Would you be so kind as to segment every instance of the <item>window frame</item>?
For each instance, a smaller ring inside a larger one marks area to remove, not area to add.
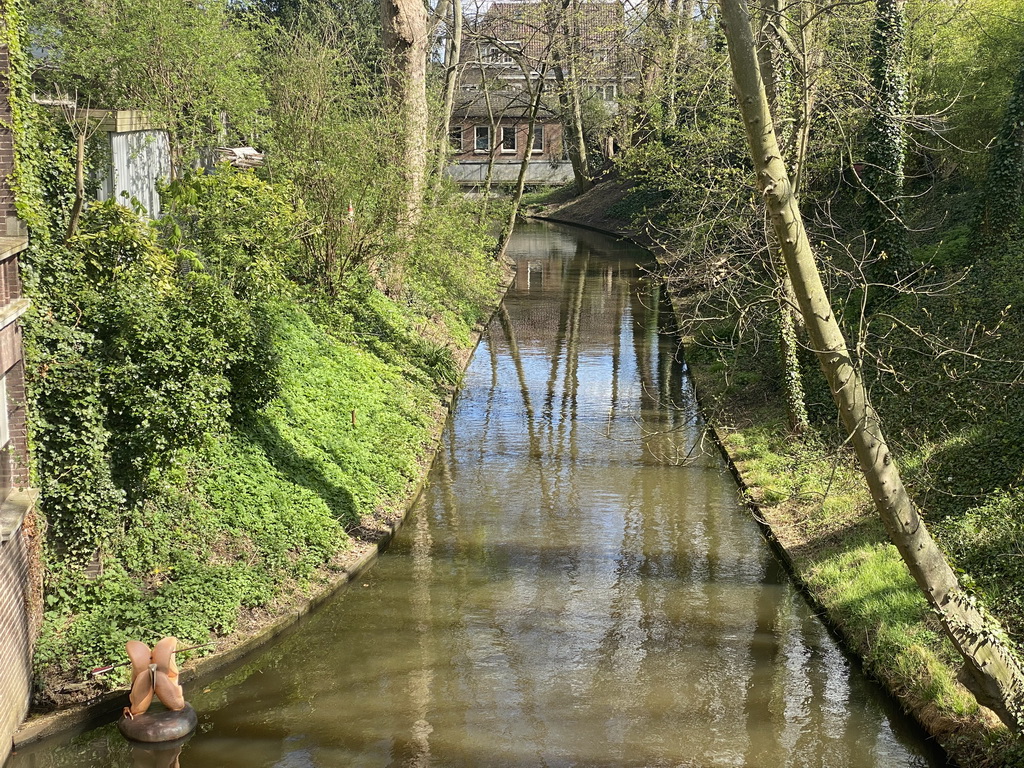
[[[534,126],[534,139],[533,143],[532,154],[542,154],[545,150],[545,146],[544,125],[540,124]]]
[[[491,151],[491,125],[476,125],[474,128],[474,135],[473,152],[479,154],[485,154]],[[483,131],[483,142],[484,146],[481,146],[481,131]]]
[[[518,126],[512,125],[502,125],[500,128],[500,152],[503,154],[516,154],[518,151]],[[508,139],[511,138],[511,146],[508,146]]]

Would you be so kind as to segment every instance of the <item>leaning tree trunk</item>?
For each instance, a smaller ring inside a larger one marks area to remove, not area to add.
[[[1008,727],[1018,732],[1024,729],[1024,675],[1010,651],[1001,642],[993,624],[964,591],[942,553],[929,534],[904,485],[887,446],[878,417],[867,398],[867,391],[825,293],[776,137],[758,64],[746,0],[722,0],[722,14],[737,94],[755,171],[793,283],[808,333],[865,476],[877,510],[888,533],[947,634],[966,662],[960,678],[982,704],[993,709]]]
[[[524,155],[521,161],[515,189],[512,198],[508,217],[499,237],[495,255],[497,259],[503,258],[513,233],[525,188],[526,178],[531,161],[535,138],[534,134],[544,90],[547,61],[546,56],[540,65],[536,92],[532,94],[527,129],[527,140]],[[529,78],[529,70],[524,67],[524,71]]]
[[[394,90],[401,106],[403,133],[403,168],[405,183],[399,215],[399,231],[409,235],[418,223],[421,214],[428,156],[428,108],[426,86],[426,74],[428,43],[427,12],[422,0],[382,0],[380,8],[385,45],[394,55],[398,70],[394,83]]]
[[[874,241],[873,256],[877,259],[867,272],[871,280],[884,286],[894,286],[911,271],[911,263],[907,233],[904,221],[904,172],[906,149],[905,115],[907,100],[908,79],[905,60],[905,0],[876,0],[876,19],[872,34],[870,63],[874,101],[868,132],[865,159],[865,183],[870,193],[867,209],[867,233]],[[892,289],[883,288],[883,296]]]

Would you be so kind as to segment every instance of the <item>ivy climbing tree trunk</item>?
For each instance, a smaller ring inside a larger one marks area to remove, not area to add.
[[[789,427],[793,433],[804,433],[809,426],[805,395],[798,351],[798,327],[802,326],[790,276],[776,244],[772,244],[772,249],[778,275],[778,338]],[[782,40],[785,9],[783,0],[760,0],[761,19],[758,25],[757,58],[762,80],[765,85],[769,109],[778,125],[778,115],[790,111],[794,86],[788,72],[793,66],[786,66]],[[792,144],[783,138],[783,146]]]
[[[869,402],[866,387],[831,308],[819,274],[778,143],[758,65],[754,37],[745,0],[721,0],[722,15],[736,91],[756,175],[795,290],[810,339],[871,492],[874,504],[887,532],[931,607],[936,611],[944,631],[965,661],[960,678],[982,704],[994,710],[1008,727],[1019,733],[1024,727],[1024,674],[1011,652],[999,639],[1003,634],[962,589],[957,578],[928,531],[908,493],[887,446],[878,416]]]
[[[428,40],[427,12],[422,0],[382,0],[380,7],[385,44],[395,57],[397,72],[393,80],[393,87],[401,107],[403,132],[403,169],[406,183],[399,215],[399,230],[409,234],[418,223],[421,214],[428,156],[428,109],[426,83]]]
[[[871,72],[874,101],[867,134],[864,181],[871,195],[867,209],[867,233],[874,241],[873,255],[877,259],[868,271],[869,278],[876,283],[892,286],[907,276],[911,269],[907,232],[904,222],[904,171],[906,148],[905,118],[907,100],[908,78],[905,59],[905,0],[876,0],[876,17],[871,39]]]
[[[1024,205],[1024,56],[1003,118],[1001,129],[992,148],[989,161],[986,190],[983,200],[979,227],[982,238],[985,242],[1005,241],[1019,233],[1022,227],[1021,212]]]

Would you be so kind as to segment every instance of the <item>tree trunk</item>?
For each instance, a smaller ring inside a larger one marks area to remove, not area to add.
[[[564,132],[569,157],[573,170],[577,194],[582,194],[593,186],[586,150],[582,121],[579,72],[580,58],[576,50],[578,31],[574,22],[578,17],[578,0],[560,0],[560,10],[549,15],[548,22],[550,29],[560,29],[559,42],[552,47],[551,65],[556,82]]]
[[[779,256],[778,243],[770,245],[779,278],[778,323],[778,337],[789,428],[795,434],[806,432],[809,425],[804,388],[798,353],[798,328],[802,326],[791,280],[784,262]],[[758,66],[765,88],[770,113],[778,125],[778,116],[786,110],[790,102],[793,85],[789,78],[781,75],[787,68],[782,65],[782,45],[779,39],[784,9],[779,0],[760,0],[761,19],[758,28],[757,51]]]
[[[85,156],[87,127],[81,127],[76,137],[75,180],[75,198],[69,218],[65,239],[65,245],[75,235],[85,200]],[[77,123],[73,123],[78,130]]]
[[[695,0],[674,0],[672,9],[670,49],[667,63],[666,82],[666,111],[665,122],[667,127],[671,129],[677,128],[679,120],[677,103],[679,84],[680,61],[684,42],[688,39],[692,25]]]
[[[527,131],[527,139],[524,156],[521,162],[515,190],[512,199],[509,214],[501,233],[495,255],[499,259],[504,256],[513,232],[525,187],[525,181],[531,159],[534,142],[534,132],[543,95],[547,65],[547,56],[540,63],[539,76],[537,81],[536,92],[532,94]],[[527,79],[527,88],[530,80]],[[529,72],[524,66],[524,71]]]
[[[861,466],[877,510],[888,533],[930,605],[937,611],[942,627],[966,662],[960,678],[984,706],[992,708],[1009,728],[1020,732],[1024,723],[1024,675],[1010,651],[999,641],[1000,633],[963,590],[943,554],[929,534],[904,485],[887,446],[878,416],[868,401],[867,391],[825,293],[779,148],[757,62],[754,40],[745,0],[722,0],[722,15],[739,104],[757,177],[782,249],[812,343]]]
[[[666,16],[668,10],[666,0],[654,0],[647,4],[648,12],[642,26],[639,44],[640,59],[636,113],[633,118],[630,140],[633,146],[641,145],[651,137],[657,128],[655,118],[656,107],[654,102],[658,99],[657,90],[663,74],[663,55],[666,37]]]
[[[1003,118],[1002,126],[991,151],[979,228],[984,241],[989,242],[1007,241],[1018,233],[1022,225],[1021,210],[1024,203],[1024,58]]]
[[[905,122],[908,82],[905,60],[905,0],[877,0],[875,25],[871,36],[871,70],[874,94],[874,103],[869,124],[865,160],[865,183],[871,194],[867,209],[867,227],[869,236],[874,239],[873,255],[877,259],[867,271],[871,280],[884,286],[894,286],[911,271],[908,237],[904,221],[904,171],[906,148]]]
[[[452,5],[453,22],[450,32],[446,53],[444,81],[444,97],[441,116],[441,131],[438,152],[437,179],[441,177],[448,160],[450,151],[448,146],[455,92],[457,83],[457,76],[461,54],[463,31],[462,0],[453,0]]]
[[[385,45],[394,55],[398,70],[393,87],[401,107],[403,130],[403,169],[406,183],[399,215],[399,230],[409,236],[420,220],[426,176],[428,146],[428,108],[426,88],[426,70],[428,43],[427,12],[422,0],[382,0],[380,7]]]
[[[563,132],[567,153],[573,170],[574,182],[577,194],[582,194],[591,188],[593,184],[590,174],[582,128],[578,90],[567,81],[560,57],[555,53],[552,62],[552,67],[555,77],[562,120]]]

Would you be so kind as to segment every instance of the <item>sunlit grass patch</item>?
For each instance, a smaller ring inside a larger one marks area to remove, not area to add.
[[[832,620],[851,638],[858,639],[866,662],[878,675],[897,683],[909,695],[921,702],[930,702],[959,716],[975,713],[978,708],[972,696],[957,684],[948,662],[953,652],[935,630],[937,626],[925,599],[895,547],[887,542],[867,539],[842,550],[823,554],[805,575],[807,584],[828,609]]]
[[[769,424],[728,432],[724,439],[727,448],[739,468],[752,499],[759,504],[772,506],[787,503],[799,509],[799,517],[814,530],[824,529],[860,514],[865,504],[866,494],[859,474],[846,457],[830,457],[816,445],[796,439],[780,424]]]

